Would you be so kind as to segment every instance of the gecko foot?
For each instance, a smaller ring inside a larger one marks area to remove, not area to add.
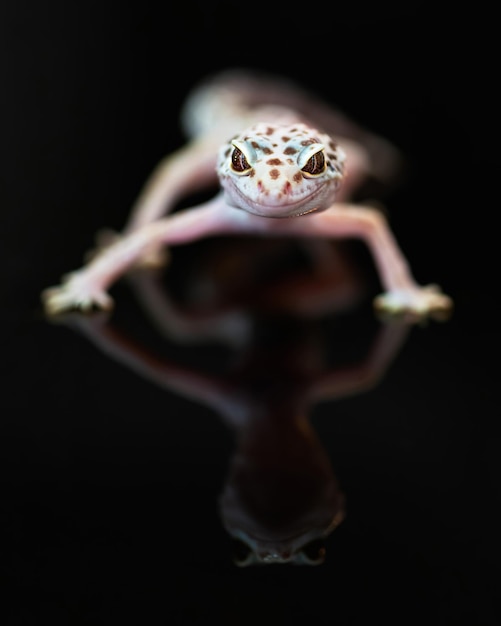
[[[88,262],[98,257],[110,247],[119,241],[124,237],[121,234],[111,229],[100,229],[95,236],[95,248],[91,249],[85,256],[85,261]],[[169,250],[164,246],[155,246],[145,251],[135,264],[136,267],[147,268],[161,268],[167,265],[170,259]]]
[[[76,271],[63,277],[62,285],[45,289],[42,293],[42,301],[45,311],[49,315],[56,315],[65,311],[74,310],[90,311],[94,307],[101,309],[108,310],[113,307],[113,300],[106,292],[99,287],[90,283],[85,273]]]
[[[418,319],[422,319],[429,316],[437,319],[444,320],[450,316],[453,308],[453,302],[451,298],[441,292],[440,288],[436,285],[426,285],[428,286],[414,288],[390,291],[375,298],[374,303],[376,310],[384,315],[397,315],[408,314]]]

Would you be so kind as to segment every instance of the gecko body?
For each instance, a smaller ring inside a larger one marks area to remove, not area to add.
[[[371,250],[385,291],[375,299],[376,306],[391,313],[409,312],[419,317],[451,310],[452,300],[433,285],[423,287],[416,282],[384,216],[374,208],[353,202],[353,196],[362,183],[370,177],[384,181],[391,178],[398,166],[397,150],[385,140],[361,128],[341,113],[300,88],[284,80],[231,70],[205,82],[188,97],[182,118],[189,140],[183,148],[168,156],[158,165],[141,192],[122,233],[110,238],[94,258],[81,269],[67,276],[59,286],[47,289],[41,294],[46,311],[51,315],[69,309],[111,308],[113,302],[106,290],[133,265],[162,262],[162,248],[216,235],[251,234],[333,238],[356,237],[363,239]],[[212,199],[197,206],[168,215],[182,197],[213,185],[219,181],[220,190]]]

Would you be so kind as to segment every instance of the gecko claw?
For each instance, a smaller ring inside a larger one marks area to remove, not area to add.
[[[69,310],[80,310],[86,312],[91,311],[94,307],[105,310],[111,310],[114,304],[113,300],[104,290],[88,284],[84,277],[78,272],[74,272],[63,277],[61,285],[45,289],[42,293],[41,297],[45,312],[49,315],[56,315]]]
[[[413,319],[419,321],[425,318],[430,317],[440,321],[446,321],[450,316],[453,309],[453,302],[450,297],[442,293],[438,285],[433,284],[428,286],[410,289],[389,291],[375,298],[374,305],[376,311],[384,317],[389,316],[398,316],[403,315],[408,319]]]

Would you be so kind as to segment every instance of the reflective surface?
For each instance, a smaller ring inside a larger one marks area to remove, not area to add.
[[[351,352],[340,360],[330,346],[337,344],[329,335],[330,326],[336,327],[337,318],[325,318],[326,309],[347,315],[361,296],[361,285],[339,250],[324,242],[308,242],[309,264],[299,258],[304,242],[289,244],[248,240],[216,244],[217,254],[197,257],[199,277],[183,270],[183,296],[198,303],[184,311],[164,287],[161,274],[145,270],[133,272],[128,279],[147,317],[161,334],[181,344],[228,343],[231,349],[220,372],[214,371],[214,363],[189,365],[193,359],[165,357],[159,342],[150,350],[133,338],[134,328],[129,334],[105,314],[60,316],[57,321],[77,330],[110,357],[161,387],[209,407],[232,432],[235,447],[219,501],[220,517],[231,538],[237,564],[301,563],[316,564],[323,562],[325,547],[317,547],[345,517],[344,501],[328,457],[308,419],[316,403],[352,395],[371,388],[384,373],[407,336],[410,325],[401,319],[379,324],[362,344],[360,337],[364,325],[344,324],[353,337],[343,339]],[[360,342],[361,356],[350,346]],[[278,270],[283,259],[291,266]],[[298,267],[292,272],[293,258]]]
[[[478,96],[478,80],[466,61],[472,58],[447,29],[454,64],[442,51],[439,23],[433,26],[417,8],[387,20],[384,12],[338,34],[346,60],[336,65],[336,85],[326,83],[322,66],[304,71],[273,60],[277,70],[299,75],[399,144],[409,156],[409,179],[383,201],[419,281],[438,280],[457,305],[451,320],[420,325],[377,320],[370,303],[380,288],[368,254],[354,241],[337,248],[307,248],[293,241],[213,240],[173,250],[168,272],[133,274],[113,288],[117,307],[111,316],[69,315],[50,322],[42,317],[38,293],[68,270],[78,266],[98,227],[119,227],[142,182],[157,160],[182,141],[175,117],[186,88],[207,70],[223,66],[228,46],[215,44],[190,65],[175,88],[157,85],[166,51],[165,22],[154,13],[115,12],[105,7],[55,15],[34,7],[12,17],[4,41],[10,42],[4,141],[6,158],[2,173],[2,403],[0,427],[0,585],[6,599],[0,605],[1,624],[237,624],[266,623],[367,624],[380,618],[394,624],[495,624],[499,616],[499,329],[497,233],[490,221],[494,198],[483,150],[489,124],[485,99]],[[220,7],[202,10],[190,33],[219,32]],[[401,50],[409,71],[403,74],[394,65],[395,49]],[[237,13],[233,29],[241,33],[244,17]],[[348,25],[357,17],[348,6],[343,22]],[[266,67],[273,61],[257,53],[256,64]],[[353,38],[360,42],[360,58],[354,53]],[[421,28],[410,34],[409,21]]]

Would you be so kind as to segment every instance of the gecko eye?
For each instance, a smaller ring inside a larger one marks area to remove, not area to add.
[[[300,170],[308,175],[313,176],[321,174],[325,169],[325,158],[322,150],[309,158],[305,166]]]
[[[245,156],[242,151],[238,148],[234,147],[231,158],[232,166],[233,170],[239,173],[245,172],[246,170],[250,169],[250,165],[249,165]]]
[[[304,148],[300,153],[298,157],[298,164],[305,177],[312,178],[323,174],[326,168],[326,163],[323,144],[315,143]]]
[[[234,172],[240,175],[245,175],[249,173],[252,168],[248,161],[254,162],[255,158],[254,150],[246,142],[236,141],[232,141],[233,149],[231,156],[231,167]]]

